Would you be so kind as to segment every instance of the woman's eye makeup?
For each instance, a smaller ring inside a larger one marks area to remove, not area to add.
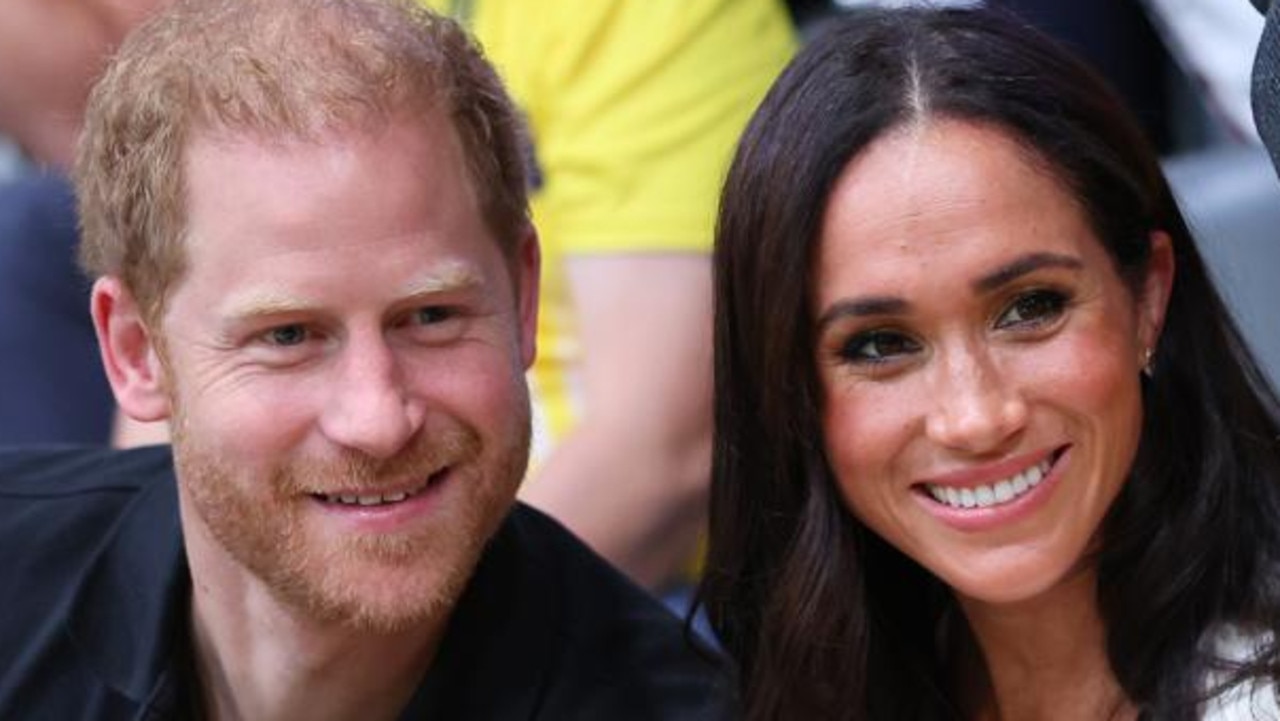
[[[997,318],[993,326],[998,329],[1035,329],[1052,323],[1062,316],[1071,299],[1067,293],[1054,289],[1040,288],[1021,293],[1014,297]]]
[[[864,364],[880,364],[887,363],[920,350],[921,345],[909,336],[901,332],[887,329],[875,329],[856,333],[840,346],[839,355],[845,361]]]
[[[896,362],[906,360],[922,352],[925,346],[919,337],[888,326],[853,332],[835,348],[835,353],[841,362],[870,368],[893,367]],[[1003,306],[993,323],[994,330],[1032,333],[1048,329],[1063,317],[1072,300],[1070,292],[1052,288],[1036,288],[1017,293]]]

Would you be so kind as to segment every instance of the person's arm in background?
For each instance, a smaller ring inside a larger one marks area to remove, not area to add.
[[[164,0],[5,0],[0,6],[0,132],[15,141],[33,161],[66,170],[70,167],[87,93],[108,55],[134,25]]]
[[[109,44],[108,29],[93,5],[76,0],[9,0],[0,7],[0,132],[11,138],[32,160],[65,169],[69,167],[89,82],[98,65],[98,60]]]
[[[704,254],[677,255],[576,258],[567,261],[569,286],[576,306],[579,337],[583,350],[582,376],[585,412],[576,427],[557,445],[545,465],[524,488],[523,498],[561,520],[590,545],[642,585],[659,589],[688,565],[703,525],[708,484],[711,435],[710,261]]]
[[[709,255],[719,188],[736,140],[749,115],[794,48],[794,33],[783,4],[774,0],[637,0],[588,6],[566,2],[584,32],[576,40],[555,39],[566,62],[558,65],[553,52],[534,54],[541,82],[525,93],[544,183],[534,215],[552,263],[557,259],[578,345],[579,416],[522,488],[521,498],[550,513],[640,584],[658,590],[689,569],[705,519],[711,443],[711,275]],[[540,336],[539,354],[556,355]]]

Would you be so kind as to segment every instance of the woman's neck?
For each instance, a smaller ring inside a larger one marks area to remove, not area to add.
[[[1115,677],[1106,654],[1105,628],[1097,607],[1095,573],[1083,570],[1037,598],[1011,604],[990,604],[960,597],[959,602],[970,628],[980,664],[968,669],[985,667],[986,679],[958,679],[965,688],[978,690],[972,699],[977,718],[989,721],[1051,719],[1056,721],[1073,719],[1130,721],[1138,716]]]

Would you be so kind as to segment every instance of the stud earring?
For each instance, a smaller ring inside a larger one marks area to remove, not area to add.
[[[1154,367],[1153,360],[1154,352],[1153,348],[1149,347],[1143,351],[1142,367],[1141,371],[1144,376],[1151,379],[1154,375]]]

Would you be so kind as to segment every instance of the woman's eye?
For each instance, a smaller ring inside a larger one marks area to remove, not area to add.
[[[996,321],[996,328],[1001,329],[1016,327],[1038,326],[1055,320],[1063,314],[1068,298],[1060,292],[1048,290],[1035,290],[1017,297]]]
[[[920,345],[908,336],[895,332],[878,330],[858,334],[845,343],[841,350],[841,356],[850,362],[871,364],[888,362],[898,357],[920,351]]]
[[[291,324],[271,329],[265,335],[265,339],[273,345],[283,347],[300,345],[309,339],[309,334],[306,328],[299,324]]]

